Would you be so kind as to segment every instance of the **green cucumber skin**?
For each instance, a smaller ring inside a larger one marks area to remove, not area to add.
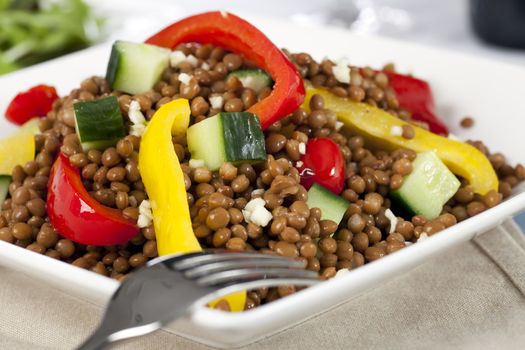
[[[258,94],[264,87],[272,87],[274,83],[271,77],[265,70],[259,69],[240,69],[242,70],[237,70],[230,73],[229,76],[236,76],[242,82],[244,87],[250,88]]]
[[[74,104],[74,108],[77,133],[79,136],[83,148],[88,149],[94,148],[101,149],[114,145],[121,138],[125,136],[124,122],[117,98],[114,95],[97,100],[78,102]]]
[[[0,206],[1,206],[7,197],[9,186],[9,185],[11,182],[11,177],[6,175],[0,175]]]
[[[408,211],[411,215],[422,215],[429,220],[437,218],[441,213],[443,207],[450,198],[452,198],[460,186],[460,182],[455,176],[443,163],[433,151],[418,154],[413,164],[413,172],[405,177],[402,186],[398,189],[390,192],[391,199]]]
[[[113,89],[125,92],[131,94],[138,94],[143,93],[153,88],[154,84],[159,80],[163,72],[169,66],[169,60],[170,50],[152,45],[140,43],[134,43],[122,41],[116,41],[113,45],[106,72],[106,78]]]
[[[311,208],[317,208],[321,209],[321,220],[331,220],[339,224],[343,218],[346,211],[351,204],[343,198],[335,194],[329,190],[315,183],[309,190],[308,193],[307,205]]]
[[[265,146],[265,139],[258,119],[254,114],[246,112],[234,112],[230,113],[220,113],[223,127],[223,133],[226,159],[236,165],[243,163],[256,163],[266,160],[267,156]]]

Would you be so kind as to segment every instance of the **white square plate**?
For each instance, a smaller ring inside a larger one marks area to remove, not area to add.
[[[410,71],[431,82],[438,106],[439,115],[443,116],[453,133],[463,139],[482,139],[491,149],[503,152],[513,162],[525,162],[523,134],[525,123],[522,100],[525,69],[511,65],[376,37],[361,37],[343,30],[297,26],[289,23],[259,18],[249,18],[277,44],[294,52],[305,51],[320,59],[326,56],[336,59],[346,55],[353,64],[379,67],[388,62],[395,62],[400,71]],[[525,189],[522,185],[513,196],[500,205],[414,245],[344,275],[272,303],[244,313],[232,314],[201,308],[191,315],[168,327],[174,332],[192,339],[220,347],[242,346],[284,329],[353,297],[362,292],[416,266],[433,255],[495,226],[525,208]],[[117,286],[115,281],[0,241],[0,264],[19,270],[69,293],[103,306]],[[45,83],[57,86],[61,95],[80,85],[81,80],[91,75],[104,75],[110,48],[106,45],[93,48],[11,74],[0,78],[0,110],[4,111],[11,98],[18,92],[40,83]],[[475,117],[475,126],[469,129],[459,129],[459,122],[465,114]],[[2,119],[0,123],[0,137],[7,134],[14,128]]]

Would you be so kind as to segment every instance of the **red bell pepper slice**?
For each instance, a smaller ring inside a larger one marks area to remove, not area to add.
[[[52,168],[48,187],[47,210],[52,225],[63,236],[75,242],[88,245],[104,246],[108,245],[125,244],[140,231],[135,222],[126,218],[118,211],[104,206],[91,197],[84,187],[78,170],[71,165],[68,158],[60,153]]]
[[[435,106],[433,96],[429,84],[425,81],[412,77],[392,72],[385,72],[389,78],[389,84],[396,94],[400,107],[412,112],[412,119],[427,123],[431,131],[437,134],[448,135],[448,129],[444,123],[435,113]]]
[[[44,85],[37,85],[26,91],[20,93],[15,96],[9,105],[5,113],[7,119],[11,122],[20,125],[35,117],[44,117],[51,110],[53,103],[58,97],[55,87]]]
[[[233,51],[243,56],[268,72],[275,82],[272,93],[268,97],[252,106],[248,111],[256,114],[259,118],[263,129],[296,110],[304,100],[305,91],[303,82],[296,68],[280,50],[258,29],[246,21],[232,14],[218,11],[195,15],[174,23],[148,39],[147,43],[172,49],[183,43],[193,42],[213,44]]]

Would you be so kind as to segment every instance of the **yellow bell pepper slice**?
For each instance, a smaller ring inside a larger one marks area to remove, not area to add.
[[[38,131],[38,118],[33,118],[27,122],[12,134],[4,139],[0,140],[0,175],[11,175],[13,168],[17,165],[22,165],[29,161],[34,160],[35,156],[35,141],[34,136]]]
[[[203,250],[193,232],[192,225],[184,182],[184,176],[180,164],[173,147],[172,138],[173,125],[177,125],[177,132],[184,134],[189,125],[190,107],[187,99],[177,99],[166,104],[156,111],[148,125],[142,137],[139,154],[139,167],[143,182],[151,204],[153,215],[153,223],[155,228],[158,251],[160,256],[171,254],[197,252]],[[246,292],[241,292],[225,297],[232,311],[243,311],[246,299]],[[210,304],[213,306],[219,301]]]
[[[406,148],[417,152],[434,151],[453,173],[466,179],[474,192],[483,195],[492,190],[498,191],[498,178],[491,164],[485,155],[474,147],[468,144],[443,137],[410,124],[415,132],[415,137],[411,139],[406,139],[401,136],[392,135],[392,127],[396,126],[401,127],[408,123],[380,109],[364,103],[358,103],[335,95],[324,89],[308,87],[306,97],[302,107],[309,111],[309,101],[313,95],[318,94],[324,98],[324,104],[326,108],[335,112],[339,120],[348,128],[364,137],[371,146],[386,149]]]

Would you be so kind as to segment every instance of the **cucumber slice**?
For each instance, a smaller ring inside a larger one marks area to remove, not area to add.
[[[7,197],[9,185],[11,182],[11,177],[9,176],[4,175],[0,175],[0,208],[1,206]]]
[[[233,112],[229,113],[223,112],[202,121],[190,127],[187,132],[187,137],[188,147],[193,160],[203,160],[206,166],[213,171],[218,170],[223,163],[228,161],[234,164],[249,163],[255,163],[266,160],[265,139],[258,119],[254,114],[246,112]]]
[[[392,192],[392,198],[409,210],[411,214],[422,215],[431,220],[439,216],[445,203],[455,194],[460,186],[460,182],[433,151],[418,154],[412,164],[413,168],[412,173],[408,175],[404,178],[402,186],[398,189]]]
[[[170,50],[147,44],[116,41],[113,45],[107,68],[106,77],[108,82],[114,90],[119,90],[131,94],[138,94],[143,93],[153,88],[154,84],[159,80],[164,70],[168,67]]]
[[[86,151],[90,149],[103,149],[115,145],[118,140],[125,136],[124,124],[123,119],[117,98],[114,95],[97,100],[78,102],[74,104],[76,127],[76,131],[79,136],[83,149]]]
[[[273,81],[270,75],[265,71],[261,69],[244,69],[242,70],[238,70],[230,73],[229,76],[236,76],[242,83],[243,87],[251,89],[258,93],[264,88],[273,86]]]
[[[307,203],[310,208],[317,208],[321,209],[321,220],[331,220],[339,224],[350,204],[350,203],[343,198],[335,194],[329,190],[318,184],[313,184],[313,186],[309,189]]]

